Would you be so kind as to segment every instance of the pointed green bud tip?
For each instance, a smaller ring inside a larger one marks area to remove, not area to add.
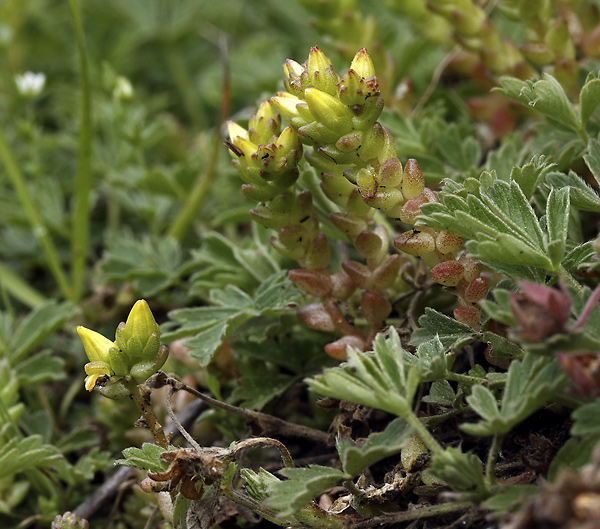
[[[293,150],[300,151],[302,147],[298,136],[296,132],[291,126],[287,126],[281,133],[277,139],[276,146],[281,149],[283,153],[288,153]]]
[[[350,69],[354,70],[361,78],[368,79],[376,76],[374,65],[372,61],[366,49],[367,48],[361,48],[356,54],[351,64]]]
[[[88,359],[92,362],[108,362],[109,350],[116,345],[101,334],[81,326],[77,326],[77,332],[83,344]]]
[[[305,120],[302,120],[299,112],[297,106],[301,101],[299,98],[279,91],[278,96],[271,97],[270,101],[273,106],[282,117],[295,128],[306,124]]]
[[[257,111],[254,119],[257,121],[262,120],[267,120],[272,119],[276,121],[280,118],[279,117],[268,100],[264,100],[260,105]]]
[[[245,138],[243,139],[248,139],[248,131],[236,123],[232,121],[228,121],[227,126],[228,136],[232,142],[238,137]]]
[[[269,101],[263,101],[260,105],[256,113],[250,118],[248,126],[248,139],[258,145],[266,145],[270,143],[272,138],[280,133],[281,117],[275,110]]]
[[[295,76],[300,77],[305,71],[304,67],[292,59],[288,59],[283,66],[284,73],[286,77]]]
[[[153,356],[156,352],[157,347],[152,347],[150,351],[146,351],[145,346],[154,334],[158,340],[160,337],[160,328],[156,322],[148,304],[145,300],[138,300],[134,305],[130,312],[124,327],[120,326],[117,330],[119,337],[119,342],[126,345],[122,348],[124,352],[130,356],[140,356],[141,351],[144,350],[144,356]]]
[[[310,50],[306,68],[310,79],[312,80],[315,76],[319,74],[324,75],[325,70],[332,67],[331,62],[327,56],[316,46]]]
[[[305,90],[305,98],[311,112],[319,122],[329,129],[335,132],[341,136],[349,133],[353,129],[352,120],[352,111],[338,99],[327,93],[316,88],[309,88]]]

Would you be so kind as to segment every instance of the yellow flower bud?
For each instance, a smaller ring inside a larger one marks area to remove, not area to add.
[[[77,332],[83,344],[87,356],[91,362],[108,362],[110,348],[115,347],[115,344],[99,333],[81,326],[77,326]]]
[[[232,142],[238,137],[248,139],[248,131],[236,123],[232,121],[227,121],[227,128],[229,137]]]
[[[349,133],[352,129],[352,113],[350,109],[336,98],[329,94],[316,88],[307,88],[305,91],[305,98],[311,112],[317,120],[328,128],[338,133],[340,136]]]
[[[160,329],[153,316],[148,304],[145,300],[138,300],[132,308],[124,325],[120,323],[116,333],[116,342],[122,352],[130,358],[138,358],[142,357],[150,359],[156,355],[159,347]]]
[[[315,47],[310,50],[306,68],[310,85],[331,95],[335,95],[337,91],[337,84],[338,80],[337,76],[334,72],[330,61],[318,47]]]
[[[366,49],[362,47],[356,54],[350,66],[350,68],[356,72],[361,78],[367,79],[375,76],[375,69],[372,61]]]
[[[292,125],[296,129],[310,122],[305,119],[303,119],[298,110],[297,105],[302,102],[300,99],[287,93],[279,92],[277,96],[271,98],[270,102],[286,121]]]

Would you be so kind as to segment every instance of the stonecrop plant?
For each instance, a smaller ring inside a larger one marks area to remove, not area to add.
[[[36,102],[52,89],[53,71],[19,73],[10,81],[16,104],[0,93],[0,112],[14,104],[24,116],[0,129],[0,180],[8,213],[0,212],[0,295],[0,525],[9,527],[211,529],[281,527],[325,529],[410,528],[586,529],[600,526],[600,3],[590,0],[383,0],[359,4],[354,0],[302,0],[249,7],[239,0],[208,7],[194,0],[89,3],[85,11],[69,0],[78,50],[81,100],[79,129],[73,130],[58,95],[48,94],[56,108],[38,119]],[[0,39],[27,38],[26,13],[11,2],[9,24],[0,26]],[[74,148],[79,139],[73,181],[51,180],[46,173],[54,163],[66,175],[72,164],[56,147]],[[122,60],[123,49],[163,65],[169,75],[139,70]],[[134,23],[140,31],[109,45],[115,15],[120,28]],[[181,105],[150,95],[156,86],[163,86]],[[200,33],[212,47],[192,50]],[[84,31],[85,16],[101,21]],[[49,24],[38,11],[30,23]],[[30,157],[21,142],[40,151]],[[101,77],[103,88],[89,88]]]

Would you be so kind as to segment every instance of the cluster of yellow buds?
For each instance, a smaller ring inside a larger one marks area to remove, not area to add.
[[[360,216],[368,216],[370,208],[377,209],[392,217],[397,217],[405,201],[418,195],[424,190],[424,181],[416,161],[404,170],[396,155],[395,143],[390,131],[376,122],[384,106],[371,58],[365,49],[359,50],[345,75],[340,78],[334,72],[330,60],[316,47],[312,49],[304,66],[289,59],[284,66],[286,92],[279,92],[270,102],[296,130],[302,142],[313,147],[313,151],[306,154],[307,160],[321,172],[321,185],[326,195],[337,204]]]
[[[525,79],[535,75],[535,71],[528,64],[516,45],[512,41],[502,39],[484,9],[471,0],[432,0],[426,4],[428,9],[445,18],[454,27],[456,39],[468,50],[478,53],[484,66],[497,75],[510,74]]]
[[[265,102],[251,119],[247,130],[229,121],[230,148],[236,166],[245,182],[244,192],[262,203],[251,210],[251,217],[264,226],[278,231],[278,237],[271,237],[271,243],[283,255],[298,262],[305,270],[292,270],[288,276],[303,291],[322,300],[302,308],[298,313],[302,322],[315,329],[342,332],[343,337],[325,348],[331,356],[344,359],[346,345],[364,348],[383,326],[392,309],[387,293],[398,277],[402,257],[389,255],[389,235],[383,226],[373,227],[370,219],[376,209],[393,218],[413,225],[423,204],[437,200],[435,193],[426,187],[423,174],[416,160],[409,158],[404,167],[396,155],[395,141],[390,131],[377,122],[384,105],[372,61],[365,48],[357,52],[347,72],[340,78],[334,71],[330,61],[320,49],[314,47],[303,65],[289,59],[284,66],[286,92],[280,92],[270,100],[273,109]],[[456,313],[473,324],[475,318],[471,310],[480,291],[479,271],[471,278],[467,270],[461,279],[450,277],[457,267],[469,268],[455,258],[463,243],[459,236],[425,227],[407,232],[395,240],[395,245],[408,254],[422,257],[426,264],[439,268],[432,272],[432,279],[455,289],[461,305]],[[330,247],[325,235],[319,232],[319,222],[308,190],[298,194],[288,189],[298,176],[296,165],[302,153],[300,143],[309,147],[304,154],[308,162],[320,173],[322,190],[329,199],[346,211],[331,214],[330,219],[348,238],[367,263],[344,261],[342,270],[331,276],[325,269],[330,260]],[[360,312],[370,326],[366,336],[357,330],[340,311],[339,301],[348,298],[357,288],[362,291]],[[278,138],[281,116],[291,125]]]
[[[296,195],[291,192],[282,194],[276,197],[267,204],[259,205],[250,211],[251,218],[264,226],[278,231],[278,237],[271,237],[270,242],[285,257],[298,261],[303,268],[316,269],[326,267],[330,261],[331,253],[327,237],[319,231],[319,222],[312,203],[312,196],[310,191],[304,191]]]
[[[262,203],[250,211],[251,218],[262,225],[278,231],[278,237],[271,237],[271,243],[284,256],[296,260],[305,268],[321,268],[327,266],[331,257],[329,243],[325,235],[319,232],[319,223],[312,205],[312,194],[308,191],[297,194],[289,188],[297,181],[299,173],[297,165],[302,153],[302,146],[295,130],[289,125],[280,134],[281,118],[268,101],[263,101],[256,114],[249,119],[248,131],[232,121],[228,121],[229,145],[234,164],[245,183],[242,188],[245,195]]]
[[[85,383],[86,390],[90,391],[97,388],[100,393],[109,398],[117,399],[129,396],[131,392],[127,385],[129,381],[140,384],[162,367],[168,356],[168,349],[160,344],[160,330],[146,301],[140,300],[135,303],[128,316],[127,321],[119,324],[116,331],[116,338],[114,342],[94,331],[81,326],[76,328],[90,362],[85,365],[86,378]]]
[[[552,66],[552,73],[569,93],[578,94],[579,90],[577,56],[598,57],[598,10],[582,2],[565,2],[554,0],[529,1],[523,0],[501,3],[496,11],[521,25],[525,42],[517,46],[511,39],[503,39],[480,3],[470,0],[430,0],[426,4],[430,11],[443,17],[453,27],[456,40],[467,50],[477,55],[478,63],[496,75],[512,75],[525,80],[539,75],[530,63],[544,67]]]
[[[270,104],[265,101],[260,106],[257,113],[250,118],[248,130],[231,121],[227,123],[228,128],[230,152],[234,158],[233,162],[245,183],[242,188],[245,195],[252,199],[259,201],[267,201],[290,188],[296,182],[299,173],[297,167],[298,161],[302,154],[302,147],[297,135],[291,126],[286,127],[280,134],[281,117],[275,112]]]

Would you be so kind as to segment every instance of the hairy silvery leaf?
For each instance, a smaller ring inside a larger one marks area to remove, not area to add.
[[[595,179],[597,184],[600,185],[600,141],[593,139],[591,139],[588,144],[588,154],[584,155],[584,159],[587,165]]]
[[[358,446],[350,439],[346,438],[338,439],[337,443],[337,447],[343,467],[344,471],[352,476],[356,476],[378,461],[400,452],[403,447],[408,443],[412,430],[403,418],[398,418],[390,422],[383,432],[373,433],[368,437],[366,441],[362,446]]]
[[[495,89],[514,100],[532,107],[550,119],[559,123],[575,131],[579,131],[581,127],[580,120],[560,83],[550,74],[544,73],[540,81],[523,81],[515,78],[505,77],[501,79],[502,87]]]
[[[457,448],[449,447],[434,456],[431,468],[434,474],[448,485],[456,492],[466,493],[472,495],[472,497],[481,499],[489,494],[485,483],[480,460],[473,453],[463,453]]]
[[[590,72],[587,77],[586,81],[580,92],[580,106],[579,119],[583,127],[585,125],[592,115],[600,102],[600,78],[597,77],[597,74]]]
[[[262,316],[275,317],[287,311],[291,310],[289,304],[298,301],[301,297],[300,293],[285,276],[285,271],[272,276],[261,284],[253,297],[233,285],[229,285],[221,290],[216,289],[211,291],[209,297],[213,305],[175,310],[169,313],[170,320],[179,326],[176,330],[163,332],[162,339],[168,341],[186,337],[191,337],[184,343],[190,350],[190,354],[198,359],[203,367],[208,365],[218,350],[238,327],[252,318]]]
[[[431,308],[427,307],[424,314],[419,319],[419,327],[413,334],[411,340],[411,345],[420,346],[420,345],[435,339],[439,340],[442,345],[447,348],[451,347],[457,350],[469,342],[473,341],[475,333],[472,328],[455,320],[455,319],[445,315]]]
[[[551,259],[554,266],[558,267],[561,263],[565,250],[568,228],[570,208],[570,197],[568,188],[564,188],[559,190],[552,189],[548,198],[546,209],[546,219],[547,223],[548,239],[546,243],[546,250]]]
[[[115,461],[115,464],[127,466],[143,470],[148,470],[154,472],[163,472],[168,468],[168,463],[160,460],[160,455],[165,452],[165,449],[152,443],[144,443],[141,449],[134,447],[127,448],[123,450],[124,459],[119,459]]]
[[[597,418],[600,417],[600,402],[596,401],[585,404],[577,409],[573,413],[573,418],[576,420],[571,429],[571,433],[574,435],[596,435],[600,434],[600,423]]]
[[[444,406],[453,406],[455,401],[456,395],[450,383],[446,380],[440,380],[432,383],[429,394],[422,399],[426,402],[438,404]]]
[[[542,228],[529,202],[518,184],[513,181],[509,183],[498,179],[490,181],[489,185],[480,187],[479,196],[471,194],[465,198],[451,194],[439,193],[440,203],[430,203],[422,206],[422,213],[416,225],[426,225],[437,229],[444,230],[469,239],[466,244],[472,258],[491,263],[495,262],[507,265],[532,266],[551,271],[557,271],[565,249],[558,243],[554,243],[549,254],[548,237]],[[566,205],[566,200],[562,193],[559,197]]]
[[[316,465],[312,465],[307,468],[284,468],[279,472],[288,479],[284,481],[271,482],[268,488],[268,497],[266,501],[267,506],[273,509],[282,517],[292,516],[314,499],[318,495],[343,480],[350,479],[350,475],[334,468]]]
[[[555,360],[529,354],[521,361],[514,360],[509,367],[507,380],[500,407],[493,393],[488,389],[482,386],[475,386],[472,393],[467,399],[468,404],[485,420],[476,424],[465,424],[460,427],[471,435],[485,436],[506,433],[537,410],[556,395],[565,385],[566,379],[560,368]]]
[[[344,400],[387,411],[404,417],[410,411],[411,403],[422,376],[421,363],[408,363],[403,352],[398,333],[391,327],[388,339],[381,334],[376,336],[373,352],[362,352],[349,348],[347,362],[336,368],[326,369],[322,375],[312,379],[306,381],[317,393],[337,399]]]
[[[547,180],[548,184],[555,188],[569,187],[571,205],[582,211],[600,212],[600,198],[594,189],[585,182],[574,172],[570,171],[567,175],[562,173],[554,172],[547,176]],[[589,154],[584,157],[588,166],[593,166],[600,171],[600,156],[596,157]],[[590,143],[591,148],[595,150],[592,146],[593,139]]]

